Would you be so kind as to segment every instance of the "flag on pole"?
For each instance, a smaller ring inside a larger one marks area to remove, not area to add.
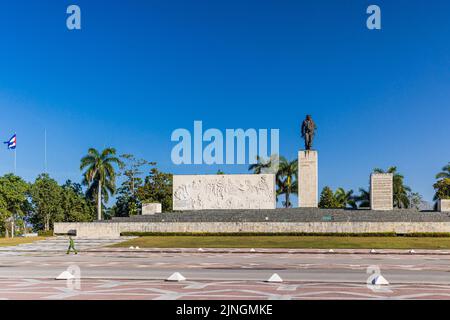
[[[8,141],[4,142],[4,144],[6,144],[8,149],[11,150],[12,150],[16,149],[17,137],[15,133]]]

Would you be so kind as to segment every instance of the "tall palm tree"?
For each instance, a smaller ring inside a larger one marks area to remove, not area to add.
[[[366,190],[363,188],[359,188],[360,195],[354,196],[354,200],[358,205],[359,208],[366,208],[370,207],[370,192]]]
[[[356,202],[355,201],[355,197],[353,194],[353,190],[346,191],[342,188],[338,188],[335,192],[334,196],[340,208],[346,208],[349,206],[354,209],[357,208]]]
[[[449,178],[450,180],[450,161],[447,165],[442,168],[442,172],[441,172],[436,175],[436,179],[442,179]]]
[[[404,176],[397,172],[397,167],[393,166],[394,167],[390,167],[385,171],[378,168],[374,169],[374,173],[393,173],[393,197],[394,197],[393,201],[394,207],[399,208],[409,208],[410,204],[410,201],[407,193],[411,192],[411,188],[405,185],[404,184]]]
[[[115,172],[115,165],[122,166],[123,164],[121,160],[116,155],[116,150],[113,148],[106,148],[101,153],[97,150],[93,148],[90,148],[87,155],[81,159],[80,170],[86,169],[83,175],[84,177],[83,184],[88,186],[87,194],[93,197],[91,198],[97,197],[97,210],[98,220],[102,220],[102,198],[106,201],[108,200],[109,194],[113,195],[116,189],[115,182],[116,173]]]
[[[279,166],[278,170],[276,174],[277,193],[277,197],[284,194],[285,198],[284,206],[287,208],[291,207],[290,196],[292,194],[298,194],[298,178],[297,180],[298,172],[298,159],[290,162],[283,157],[279,157]]]

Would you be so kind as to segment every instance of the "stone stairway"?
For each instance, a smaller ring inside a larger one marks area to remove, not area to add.
[[[10,251],[19,252],[59,252],[67,250],[69,243],[69,238],[64,236],[57,236],[59,237],[54,237],[43,240],[36,241],[32,243],[22,244],[14,246],[0,247],[0,252],[6,252]],[[75,245],[76,249],[82,251],[99,248],[111,245],[132,239],[134,237],[122,237],[115,239],[82,239],[74,238]]]

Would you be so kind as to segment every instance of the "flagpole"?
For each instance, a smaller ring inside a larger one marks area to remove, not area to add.
[[[45,128],[44,135],[44,173],[47,173],[47,131]]]
[[[16,176],[17,170],[17,148],[15,148],[14,151],[14,173]]]

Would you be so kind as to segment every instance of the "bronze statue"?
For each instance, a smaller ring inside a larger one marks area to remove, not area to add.
[[[316,126],[310,115],[307,115],[305,120],[303,122],[301,128],[301,135],[303,139],[304,137],[305,143],[305,149],[307,150],[311,150],[312,148],[314,136],[315,134]]]

